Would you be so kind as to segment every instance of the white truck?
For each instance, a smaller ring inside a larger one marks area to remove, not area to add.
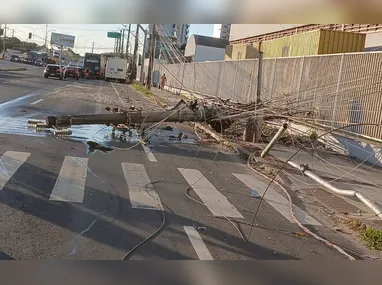
[[[106,81],[120,81],[126,84],[127,78],[128,61],[126,59],[116,58],[108,58],[106,65],[105,78]]]

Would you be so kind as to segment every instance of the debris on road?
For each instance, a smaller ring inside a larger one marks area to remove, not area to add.
[[[113,150],[112,148],[103,146],[96,142],[92,141],[88,141],[87,144],[89,148],[88,147],[88,152],[91,153],[92,153],[96,150],[98,150],[105,153]]]

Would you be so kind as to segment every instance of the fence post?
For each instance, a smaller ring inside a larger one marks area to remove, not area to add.
[[[231,97],[231,101],[232,99],[233,101],[235,89],[236,85],[237,71],[238,67],[237,69],[237,62],[235,65],[235,72],[233,85]]]
[[[196,77],[196,64],[197,63],[193,62],[193,87],[191,91],[194,93],[195,93]]]
[[[180,64],[183,68],[182,73],[181,84],[179,92],[179,96],[180,95],[182,91],[182,87],[184,86],[184,77],[186,65],[186,63],[183,64],[185,65]],[[186,91],[186,88],[185,89]]]
[[[277,64],[277,58],[275,58],[274,63],[273,73],[272,80],[271,90],[270,95],[270,99],[272,99],[274,89],[275,79]]]
[[[223,82],[225,71],[225,69],[226,61],[223,61],[222,75],[220,81],[220,85],[218,97],[221,98],[221,94]]]
[[[343,53],[341,57],[340,68],[337,83],[336,92],[334,102],[332,115],[331,124],[332,128],[334,125],[334,120],[336,112],[338,97],[341,82],[343,73],[343,65],[345,54]]]
[[[250,73],[250,82],[248,94],[247,99],[247,103],[250,103],[252,91],[253,81],[254,75],[253,77],[254,73],[256,64],[256,60],[254,58],[254,64],[253,69]]]
[[[305,60],[305,56],[303,56],[301,65],[300,74],[298,89],[298,94],[297,101],[301,100],[300,99],[300,95],[302,80],[303,75],[304,71]]]

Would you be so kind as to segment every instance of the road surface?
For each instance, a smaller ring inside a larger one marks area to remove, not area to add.
[[[234,153],[198,143],[195,135],[182,125],[173,125],[171,130],[163,124],[154,130],[150,146],[141,145],[135,132],[125,142],[111,137],[109,128],[105,126],[81,126],[73,128],[73,135],[66,138],[56,138],[51,133],[39,132],[26,128],[27,118],[42,118],[49,114],[92,114],[104,111],[105,105],[87,100],[79,100],[63,93],[76,87],[77,92],[104,94],[108,92],[118,92],[127,86],[101,81],[64,81],[42,78],[42,69],[35,68],[24,72],[0,72],[1,95],[0,105],[0,252],[16,260],[39,259],[60,259],[115,260],[125,259],[162,260],[283,260],[299,259],[316,260],[340,260],[346,258],[336,250],[311,237],[299,235],[302,231],[292,219],[286,197],[281,190],[272,187],[261,206],[250,239],[245,242],[241,236],[247,237],[254,210],[260,201],[251,195],[255,189],[260,195],[266,187],[267,180],[255,173]],[[306,227],[339,244],[346,245],[346,240],[323,224],[319,216],[294,206],[299,219]],[[89,150],[89,141],[103,143],[113,149],[107,152]],[[189,138],[179,141],[175,138],[180,130]]]

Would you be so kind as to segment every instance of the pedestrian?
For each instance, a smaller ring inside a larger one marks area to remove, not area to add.
[[[163,74],[160,81],[160,88],[163,92],[165,84],[167,81],[166,75],[164,74]]]

